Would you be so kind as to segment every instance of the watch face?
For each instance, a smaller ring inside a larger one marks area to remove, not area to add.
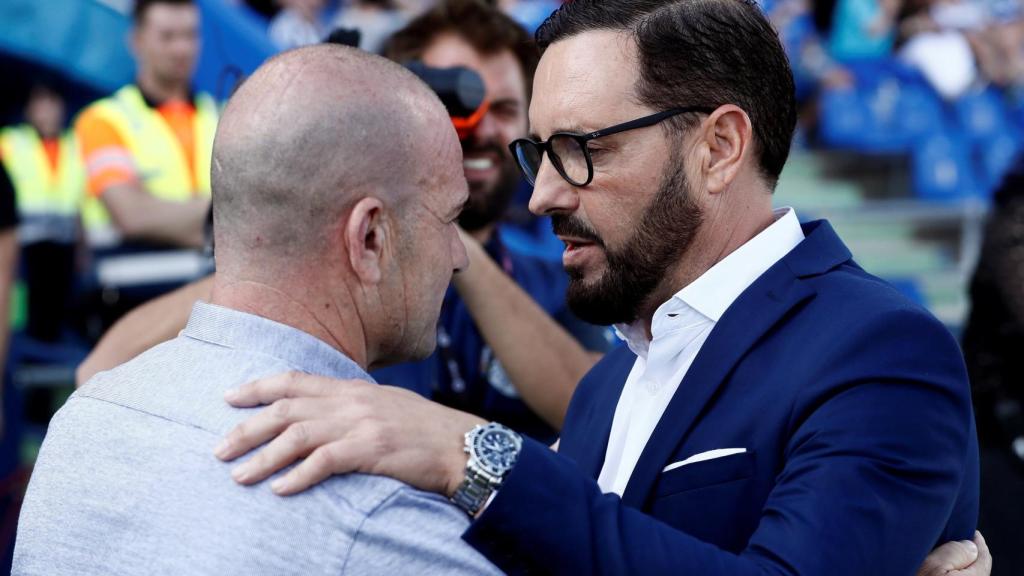
[[[473,447],[473,452],[482,468],[488,473],[495,476],[502,476],[512,468],[518,455],[521,444],[520,438],[512,432],[502,427],[488,425],[474,438]]]

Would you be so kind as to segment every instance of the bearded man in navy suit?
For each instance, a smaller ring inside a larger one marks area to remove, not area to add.
[[[912,575],[935,545],[973,537],[978,509],[978,457],[968,382],[957,343],[933,316],[860,268],[826,221],[800,223],[794,209],[772,209],[772,194],[788,155],[796,120],[792,74],[777,35],[756,4],[747,0],[577,0],[562,7],[537,31],[542,54],[530,109],[531,137],[511,143],[521,169],[535,187],[530,209],[550,216],[566,248],[562,262],[571,278],[568,300],[576,315],[595,323],[615,325],[626,344],[605,357],[580,384],[570,404],[557,452],[495,426],[481,432],[479,419],[385,388],[292,375],[255,382],[230,399],[238,405],[281,402],[231,434],[219,455],[229,459],[277,435],[240,475],[256,482],[297,457],[309,457],[273,485],[282,494],[294,493],[328,474],[357,470],[388,475],[446,495],[477,518],[462,537],[505,571],[578,574],[853,575]]]

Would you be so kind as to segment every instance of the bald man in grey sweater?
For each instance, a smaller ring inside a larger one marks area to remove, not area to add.
[[[498,571],[459,538],[469,519],[444,499],[382,477],[363,475],[338,476],[301,495],[282,499],[265,484],[245,488],[234,481],[229,467],[211,454],[222,436],[251,413],[224,403],[224,392],[256,378],[291,370],[339,378],[368,378],[368,368],[425,356],[434,348],[438,312],[451,274],[466,265],[466,253],[453,223],[467,196],[459,143],[441,104],[428,88],[399,66],[356,50],[324,45],[288,52],[263,65],[228,104],[216,136],[213,163],[213,190],[218,270],[210,303],[198,303],[179,337],[95,378],[73,396],[52,420],[21,512],[13,573],[49,575],[126,574],[486,574]]]

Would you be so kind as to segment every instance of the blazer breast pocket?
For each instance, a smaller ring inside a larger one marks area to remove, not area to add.
[[[755,472],[756,452],[750,450],[739,453],[735,453],[712,459],[698,461],[671,469],[661,474],[657,482],[655,493],[655,498],[660,498],[688,491],[722,484],[751,477]]]

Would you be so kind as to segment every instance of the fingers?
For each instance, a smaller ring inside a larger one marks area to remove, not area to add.
[[[268,407],[234,427],[215,449],[214,454],[223,461],[230,461],[265,443],[284,431],[291,425],[302,420],[317,419],[319,406],[313,406],[301,399],[282,399],[274,402]]]
[[[973,568],[977,568],[976,576],[990,576],[993,565],[993,559],[986,542],[980,531],[976,531],[974,542],[979,551],[978,559]]]
[[[925,560],[918,572],[918,576],[940,576],[955,570],[963,569],[972,565],[978,557],[979,550],[975,543],[970,541],[954,541],[946,543],[932,551]]]
[[[234,407],[251,407],[268,404],[283,398],[320,397],[335,393],[344,388],[369,384],[359,380],[338,380],[296,372],[288,372],[264,378],[246,384],[236,389],[227,391],[225,395],[225,400]]]
[[[332,475],[353,472],[360,469],[359,463],[365,458],[365,443],[362,448],[358,443],[350,441],[338,441],[317,448],[304,460],[286,474],[271,483],[271,488],[277,495],[286,496],[301,492],[323,481]]]
[[[236,482],[247,485],[259,482],[299,459],[307,456],[319,447],[330,443],[335,436],[332,432],[332,423],[327,421],[310,421],[306,420],[289,425],[285,431],[259,451],[250,459],[234,469],[232,475]],[[333,464],[332,460],[326,464]]]

